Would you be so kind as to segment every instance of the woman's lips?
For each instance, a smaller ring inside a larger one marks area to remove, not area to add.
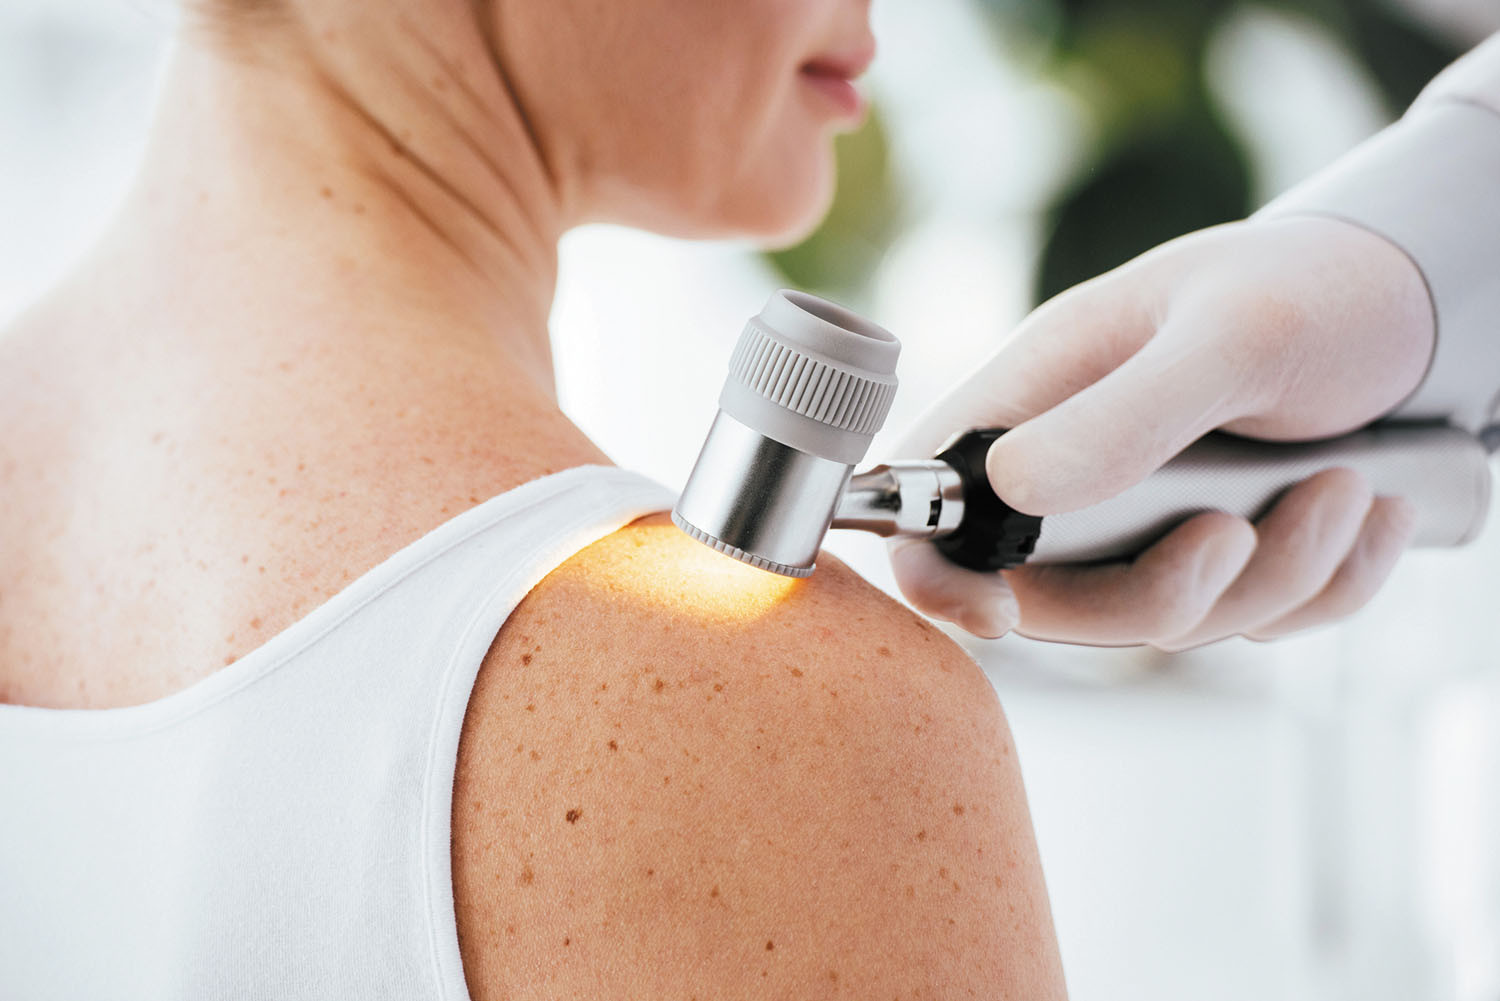
[[[876,46],[873,37],[866,36],[848,47],[819,53],[802,66],[800,76],[842,117],[856,123],[861,120],[866,110],[866,100],[852,81],[861,76],[873,60]]]
[[[866,108],[866,100],[850,79],[838,70],[816,64],[809,64],[801,69],[801,77],[846,119],[855,120],[862,118]]]

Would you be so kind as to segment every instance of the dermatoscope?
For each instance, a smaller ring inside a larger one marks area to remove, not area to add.
[[[900,342],[889,331],[834,303],[803,292],[782,289],[748,322],[733,351],[717,409],[700,452],[670,517],[681,530],[723,554],[768,571],[792,577],[810,576],[828,529],[856,529],[884,536],[926,537],[957,566],[989,571],[1029,564],[1083,563],[1130,558],[1196,513],[1215,508],[1252,520],[1260,518],[1285,489],[1331,466],[1353,467],[1364,475],[1376,494],[1406,496],[1419,512],[1413,547],[1457,547],[1477,538],[1485,522],[1492,487],[1488,450],[1500,444],[1500,434],[1480,437],[1440,421],[1377,422],[1336,438],[1294,443],[1253,440],[1218,431],[1203,436],[1141,482],[1104,502],[1074,511],[1038,516],[1015,511],[991,490],[984,466],[988,448],[1007,428],[959,429],[931,459],[895,460],[853,473],[888,414],[896,392]]]

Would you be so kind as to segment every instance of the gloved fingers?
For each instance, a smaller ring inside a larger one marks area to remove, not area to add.
[[[1068,564],[1035,564],[1003,571],[1019,602],[1021,618],[1015,632],[1033,639],[1106,646],[1141,645],[1148,636],[1179,633],[1199,622],[1240,572],[1256,547],[1255,531],[1248,521],[1222,511],[1207,511],[1186,520],[1131,560],[1096,565]]]
[[[1415,535],[1417,524],[1417,508],[1403,497],[1377,496],[1365,518],[1358,540],[1329,582],[1316,596],[1291,611],[1242,633],[1247,639],[1265,641],[1344,618],[1364,607],[1382,587]]]
[[[1350,467],[1335,467],[1318,473],[1287,490],[1266,515],[1256,523],[1257,546],[1243,570],[1198,624],[1178,633],[1162,633],[1149,637],[1149,644],[1167,652],[1178,652],[1239,633],[1280,617],[1313,598],[1326,587],[1357,541],[1374,499],[1366,477]]]
[[[976,636],[993,639],[1004,635],[1016,622],[1018,611],[1008,583],[1001,574],[975,571],[955,564],[942,555],[930,541],[921,538],[897,537],[888,541],[888,553],[897,585],[912,607],[929,616],[953,622]]]
[[[1026,513],[1044,515],[1076,510],[1107,500],[1140,482],[1201,436],[1244,413],[1253,404],[1246,394],[1247,376],[1237,368],[1233,355],[1212,339],[1189,340],[1176,330],[1164,330],[1107,375],[1056,406],[1006,433],[991,446],[986,467],[994,490],[1006,503]]]
[[[891,451],[891,458],[929,458],[953,435],[970,428],[991,427],[1012,428],[1053,407],[1113,370],[1150,338],[1154,329],[1148,310],[1136,304],[1137,286],[1112,284],[1103,275],[1061,293],[1034,309],[987,358],[957,381],[910,425],[905,435]]]

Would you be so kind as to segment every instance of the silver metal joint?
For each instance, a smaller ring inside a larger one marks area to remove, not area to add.
[[[959,472],[942,460],[902,460],[876,466],[865,472],[852,476],[841,498],[830,527],[858,529],[886,537],[897,536],[931,537],[954,532],[962,520],[964,511],[963,487]]]
[[[805,577],[813,572],[817,555],[830,528],[856,528],[883,536],[908,535],[927,537],[954,531],[963,518],[962,482],[957,471],[941,460],[900,461],[881,465],[854,477],[850,465],[792,448],[749,427],[722,410],[717,413],[694,468],[672,513],[674,523],[700,542],[751,565],[788,576]]]

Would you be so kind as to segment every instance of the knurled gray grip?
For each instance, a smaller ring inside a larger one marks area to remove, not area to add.
[[[1489,509],[1491,482],[1488,454],[1475,436],[1444,424],[1383,422],[1335,439],[1305,443],[1267,442],[1214,432],[1203,437],[1144,480],[1111,499],[1085,509],[1044,516],[1037,544],[1027,564],[1082,562],[1124,558],[1140,552],[1186,518],[1213,508],[1256,521],[1284,490],[1329,467],[1346,466],[1363,473],[1376,495],[1401,495],[1413,502],[1419,514],[1414,546],[1452,547],[1466,544],[1479,534]]]
[[[749,319],[735,348],[719,401],[720,410],[764,436],[813,456],[851,465],[860,462],[888,414],[897,389],[896,367],[901,344],[889,331],[833,303],[792,289],[774,291],[759,314]]]

